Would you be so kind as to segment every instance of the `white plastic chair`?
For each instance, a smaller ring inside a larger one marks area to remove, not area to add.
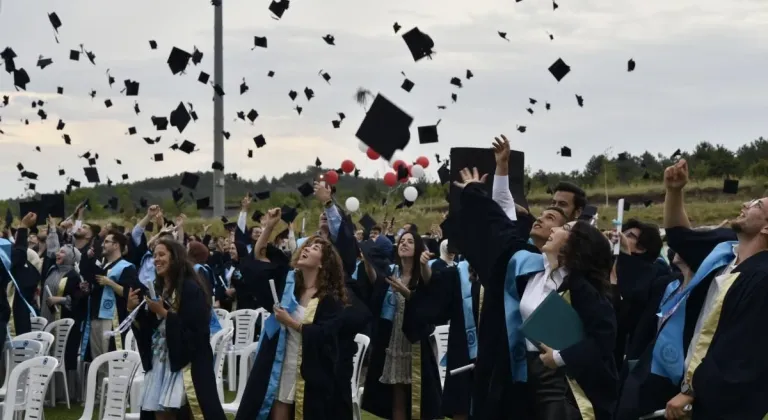
[[[226,328],[227,319],[230,312],[224,309],[220,308],[215,308],[214,311],[217,317],[223,328]]]
[[[214,363],[214,370],[216,381],[216,388],[219,399],[222,403],[224,402],[223,379],[223,372],[225,357],[225,350],[230,343],[231,343],[234,332],[233,328],[229,327],[218,331],[211,340],[212,348],[215,356]]]
[[[353,416],[354,420],[362,420],[360,405],[362,397],[363,388],[359,386],[359,381],[366,352],[370,344],[370,339],[368,336],[361,334],[356,334],[355,341],[357,345],[357,351],[353,359],[353,375],[351,379],[351,385],[353,408]]]
[[[140,414],[141,392],[143,388],[144,376],[145,373],[142,364],[140,363],[135,374],[130,387],[129,401],[131,409],[131,413],[136,414]],[[130,329],[126,334],[124,344],[124,348],[138,353],[138,344],[132,329]],[[103,414],[103,408],[105,404],[105,400],[109,383],[109,377],[104,377],[101,386],[100,400],[101,414]]]
[[[262,322],[262,328],[265,321],[269,314],[269,312],[261,308],[256,310],[250,309],[245,309],[233,311],[228,314],[225,321],[231,325],[234,320],[234,343],[226,349],[227,361],[227,375],[228,387],[230,391],[235,391],[236,387],[237,365],[236,367],[237,358],[243,354],[242,350],[254,341],[254,334],[256,323],[261,316]]]
[[[41,342],[43,345],[42,351],[42,355],[48,355],[49,351],[52,347],[55,340],[55,338],[51,333],[43,331],[33,331],[16,336],[15,339],[20,340],[33,340]]]
[[[67,408],[70,409],[70,400],[68,392],[68,387],[67,372],[65,358],[67,342],[72,328],[75,324],[74,320],[70,318],[64,318],[46,325],[45,332],[52,334],[55,338],[54,345],[50,351],[51,355],[57,360],[58,364],[52,375],[53,379],[49,386],[51,393],[51,404],[54,408],[56,404],[56,382],[55,377],[58,372],[63,378],[65,395],[67,403]]]
[[[58,364],[55,358],[48,356],[42,356],[27,360],[17,365],[10,374],[7,388],[17,390],[9,394],[7,399],[2,404],[3,413],[2,420],[13,420],[17,411],[25,411],[24,419],[39,419],[43,417],[43,405],[48,385]]]
[[[93,416],[97,383],[97,374],[102,365],[107,364],[109,372],[108,376],[110,385],[107,391],[108,393],[102,412],[99,418],[122,419],[125,414],[129,388],[135,373],[141,363],[139,353],[127,350],[120,350],[107,353],[99,356],[90,363],[87,376],[85,406],[80,420],[91,420]]]
[[[225,413],[236,414],[243,398],[250,370],[250,365],[249,360],[254,354],[258,347],[259,342],[254,342],[243,349],[239,365],[239,371],[237,393],[235,398],[232,402],[226,403],[225,402],[221,393],[220,398]]]
[[[446,367],[441,365],[441,361],[447,352],[448,347],[449,329],[449,325],[442,325],[436,327],[432,335],[434,337],[437,347],[437,357],[439,373],[440,374],[441,386],[444,386],[444,383],[446,375]]]
[[[47,319],[43,317],[33,316],[31,316],[31,331],[34,332],[39,331],[43,331],[46,326],[48,323]]]
[[[6,374],[3,386],[0,389],[0,398],[4,399],[7,393],[9,380],[11,375],[17,366],[28,360],[42,356],[43,343],[33,340],[23,340],[13,339],[6,344],[6,356],[5,360]]]

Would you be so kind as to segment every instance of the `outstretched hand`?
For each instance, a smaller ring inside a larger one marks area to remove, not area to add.
[[[455,181],[453,184],[462,189],[464,189],[468,185],[472,183],[484,183],[487,178],[487,174],[480,176],[477,168],[473,168],[470,172],[469,168],[465,168],[460,171],[460,175],[463,181]]]

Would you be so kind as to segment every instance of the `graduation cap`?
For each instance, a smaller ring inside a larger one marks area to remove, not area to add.
[[[507,37],[507,32],[497,31],[498,35],[503,39],[508,41],[509,43],[509,39]]]
[[[738,192],[739,181],[734,179],[725,179],[723,185],[723,193],[728,194],[737,194]]]
[[[22,170],[21,174],[22,178],[24,178],[32,180],[37,180],[38,178],[38,174],[36,173],[24,170]]]
[[[291,223],[295,220],[298,215],[298,210],[295,208],[286,205],[282,205],[284,206],[281,206],[281,219],[287,223]]]
[[[161,138],[159,135],[157,138],[153,139],[150,137],[144,137],[143,139],[147,144],[151,145],[155,144],[159,142]]]
[[[363,226],[366,231],[370,231],[377,223],[368,213],[365,213],[361,218],[358,223],[362,226]]]
[[[47,115],[45,111],[43,109],[39,109],[37,113],[37,115],[42,119],[40,120],[45,120],[47,119]]]
[[[157,42],[154,40],[150,40],[149,43],[151,49],[153,50],[157,49]]]
[[[79,61],[80,53],[80,51],[76,50],[70,50],[70,54],[69,56],[70,60],[75,61]]]
[[[675,157],[682,156],[682,154],[681,149],[677,149],[671,156],[671,157],[669,158],[674,159]]]
[[[198,50],[196,46],[195,45],[194,50],[192,56],[192,61],[194,65],[198,65],[201,61],[203,57],[203,53]]]
[[[312,99],[315,95],[313,90],[311,88],[305,87],[304,91],[305,95],[306,96],[308,101]]]
[[[298,115],[301,115],[301,113],[303,109],[301,106],[296,106],[294,109],[296,110]]]
[[[200,83],[207,84],[209,80],[210,76],[210,75],[204,72],[201,72],[198,78],[198,80]]]
[[[401,29],[401,25],[398,24],[398,22],[395,22],[393,25],[393,29],[395,34],[396,33]]]
[[[26,85],[31,81],[25,69],[24,68],[13,70],[14,86],[23,90],[26,90]]]
[[[189,60],[193,57],[189,53],[174,46],[168,58],[167,63],[171,70],[174,75],[184,72],[189,63]]]
[[[268,70],[267,76],[270,77],[274,77],[275,73],[274,71],[270,70],[269,72]]]
[[[630,59],[627,64],[627,71],[630,72],[634,71],[636,64],[634,60],[632,59]]]
[[[115,82],[115,78],[110,74],[110,70],[108,69],[106,73],[108,77],[108,83],[111,89],[112,86]]]
[[[243,78],[243,80],[240,86],[240,93],[241,95],[245,93],[249,90],[249,86],[247,84],[245,80],[245,78]]]
[[[321,69],[319,73],[323,79],[330,84],[331,77],[329,73],[325,72],[322,70]]]
[[[39,200],[31,200],[33,201],[21,202],[19,204],[19,213],[21,217],[29,213],[36,213],[38,220],[42,221],[48,218],[48,214],[47,207]]]
[[[401,88],[407,92],[411,92],[412,89],[415,85],[412,81],[406,78],[403,82],[401,86]]]
[[[418,127],[418,131],[419,139],[420,144],[429,144],[438,142],[438,136],[437,127],[440,121],[435,125],[427,126],[422,126]]]
[[[527,127],[523,125],[519,125],[515,128],[521,133],[525,133],[527,129]]]
[[[318,158],[316,158],[315,165],[318,169],[319,168],[322,166],[322,162],[321,161],[318,156]]]
[[[556,10],[559,6],[554,0],[553,1],[553,10]]]
[[[215,170],[224,171],[224,166],[222,163],[215,161],[212,164],[212,169]]]
[[[288,96],[292,99],[290,100],[295,100],[297,96],[297,92],[290,90]]]
[[[91,166],[95,166],[97,162],[98,161],[94,158],[89,158],[88,160],[88,164]]]
[[[261,192],[257,192],[253,195],[259,200],[266,200],[270,198],[271,194],[272,193],[268,190],[266,191]]]
[[[445,184],[450,182],[450,172],[449,167],[446,163],[446,165],[442,165],[438,170],[438,174],[440,181],[441,184]]]
[[[332,126],[337,129],[340,128],[341,122],[340,120],[332,120]]]
[[[450,84],[458,87],[461,88],[463,87],[461,79],[457,77],[452,77],[450,81]]]
[[[195,111],[194,112],[193,106],[191,103],[187,103],[187,107],[189,108],[189,113],[193,121],[197,121],[198,117],[198,116]]]
[[[253,109],[251,109],[247,115],[247,119],[248,118],[252,124],[259,115],[257,111]]]
[[[568,147],[564,147],[561,147],[559,154],[563,157],[571,157],[571,149]]]
[[[134,127],[129,127],[128,131],[129,135],[135,135],[137,132],[136,128]]]
[[[244,111],[238,111],[237,113],[237,117],[241,119],[241,120],[245,120],[245,115]]]
[[[471,70],[467,69],[469,70],[466,70],[466,79],[470,79],[475,76],[474,75]]]
[[[156,128],[158,131],[162,131],[167,130],[168,122],[168,118],[166,117],[160,117],[152,116],[151,119],[152,123]]]
[[[333,35],[329,34],[326,35],[321,38],[329,45],[335,45],[335,38]]]
[[[409,128],[414,119],[379,93],[372,104],[356,133],[356,137],[387,160],[391,160],[396,150],[404,150],[410,140]]]
[[[314,188],[310,183],[306,182],[302,184],[297,188],[303,197],[309,197],[313,195],[314,193]]]
[[[92,99],[95,98],[96,94],[97,94],[96,90],[91,90],[91,92],[89,92],[89,95]]]
[[[58,30],[62,25],[62,23],[58,15],[54,12],[48,14],[49,20],[54,29],[54,30],[58,35]]]
[[[43,58],[41,55],[38,59],[38,60],[36,65],[42,69],[46,69],[45,68],[53,63],[53,60],[49,58]]]
[[[184,172],[182,176],[181,182],[181,186],[188,188],[192,190],[195,190],[200,179],[199,175],[187,172]]]
[[[125,88],[122,90],[125,92],[126,96],[138,96],[139,89],[140,85],[139,82],[133,81],[129,79],[125,79],[127,80],[124,80],[124,84]]]
[[[263,135],[259,135],[253,138],[254,141],[257,147],[257,148],[261,148],[265,146],[266,145],[266,141]]]
[[[63,130],[65,126],[65,123],[60,119],[57,124],[56,130]]]
[[[583,107],[583,97],[577,94],[575,96],[579,107]]]
[[[253,156],[253,152],[252,149],[249,149],[247,153],[247,157],[250,158],[254,157]]]
[[[418,61],[426,57],[431,57],[433,53],[434,43],[430,36],[420,31],[417,26],[415,27],[401,36],[405,42],[413,57],[414,61]]]
[[[129,177],[128,174],[122,174],[122,180],[128,180]]]
[[[103,206],[104,209],[110,209],[114,211],[116,211],[117,210],[119,205],[119,201],[117,197],[111,197],[108,201],[106,205]]]
[[[496,165],[494,154],[492,148],[463,148],[452,148],[450,152],[450,172],[449,181],[457,181],[461,180],[460,171],[465,168],[477,168],[480,174],[487,174],[488,180],[482,185],[490,197]],[[508,178],[509,188],[514,198],[515,203],[520,205],[527,209],[528,205],[525,195],[525,179],[524,175],[525,161],[524,153],[512,150],[509,157],[509,173]],[[455,214],[460,208],[460,199],[461,189],[451,183],[449,195],[450,206],[449,210],[450,214]]]
[[[549,68],[550,73],[555,77],[558,82],[562,80],[570,71],[570,67],[559,57]]]
[[[548,112],[551,108],[551,104],[547,102],[545,102],[545,108]]]
[[[195,151],[195,147],[196,147],[195,143],[191,142],[187,140],[184,140],[179,148],[181,151],[187,154],[190,154]]]
[[[268,42],[266,37],[264,37],[254,36],[254,48],[252,48],[252,50],[256,48],[256,47],[267,48],[267,46]]]
[[[251,216],[251,220],[255,222],[260,223],[261,219],[264,217],[264,213],[258,210],[255,210],[253,214]]]
[[[210,207],[210,197],[204,197],[206,198],[197,199],[196,202],[196,207],[199,211],[200,210],[206,209]]]
[[[88,182],[93,183],[100,183],[100,180],[97,168],[93,167],[84,167],[84,172]]]
[[[230,137],[230,133],[226,131],[222,131],[222,133],[225,138],[225,139],[229,139]]]
[[[104,101],[106,107],[109,108],[112,106],[112,101],[110,99],[106,99],[105,102]]]
[[[183,199],[183,192],[181,191],[181,187],[176,189],[172,189],[172,198],[175,204],[176,203],[177,203]],[[169,224],[167,220],[167,218],[165,224]]]
[[[175,110],[171,112],[170,117],[170,124],[178,129],[179,133],[182,133],[188,124],[192,119],[182,101]]]
[[[526,111],[530,114],[534,114],[534,112],[532,108],[526,108]]]
[[[65,174],[65,170],[63,169],[59,169],[58,172],[59,176],[64,176]]]
[[[282,17],[285,12],[289,7],[289,0],[285,0],[279,1],[273,0],[268,8],[276,17],[278,19],[282,18]]]

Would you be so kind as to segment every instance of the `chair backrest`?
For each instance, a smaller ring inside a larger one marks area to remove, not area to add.
[[[44,345],[39,356],[43,356],[47,355],[49,350],[53,345],[55,338],[51,333],[43,331],[32,331],[34,332],[25,333],[17,336],[15,339],[20,340],[33,340],[41,342]]]
[[[3,412],[2,420],[13,420],[16,406],[22,403],[25,411],[25,419],[41,419],[43,415],[43,405],[49,382],[58,364],[55,358],[48,356],[42,356],[27,360],[17,365],[10,374]]]
[[[65,360],[65,354],[68,338],[76,322],[70,318],[63,318],[46,325],[45,332],[51,333],[55,337],[54,346],[50,351],[50,355],[56,358],[60,366],[59,371],[66,371]]]
[[[447,352],[448,347],[449,327],[448,325],[440,325],[442,326],[437,326],[432,334],[435,340],[437,347],[437,353],[438,368],[440,376],[441,384],[444,384],[446,373],[447,368],[440,363]]]
[[[242,348],[254,341],[254,336],[255,326],[260,314],[259,310],[247,309],[232,311],[228,314],[226,320],[230,322],[234,321],[234,343],[235,347]]]
[[[139,353],[128,350],[118,350],[101,355],[92,361],[88,369],[88,374],[86,384],[86,399],[85,406],[81,420],[92,420],[95,403],[96,386],[102,386],[97,381],[97,374],[102,365],[107,364],[109,368],[107,394],[105,401],[104,418],[120,419],[124,418],[129,388],[141,361]]]
[[[13,339],[7,343],[6,348],[6,373],[4,381],[4,385],[7,385],[10,375],[15,367],[24,362],[38,356],[42,356],[43,343],[33,340],[23,340]]]
[[[351,381],[352,397],[353,401],[357,401],[359,384],[359,379],[361,374],[363,363],[367,349],[370,343],[370,339],[368,336],[361,334],[356,334],[355,341],[357,345],[357,351],[353,359],[353,374]]]
[[[129,329],[126,335],[126,337],[124,343],[124,349],[138,352],[138,346],[132,329]]]
[[[214,363],[214,371],[216,379],[216,386],[218,395],[221,402],[224,403],[223,386],[223,371],[225,358],[226,348],[231,342],[234,331],[230,326],[214,334],[215,343],[212,338],[212,344],[215,356]]]
[[[257,349],[259,344],[258,342],[253,342],[243,349],[243,354],[240,358],[237,392],[235,399],[231,404],[239,406],[243,398],[250,372],[250,366],[249,359],[253,357]]]
[[[226,328],[227,325],[225,325],[228,317],[229,311],[226,310],[221,308],[214,308],[214,311],[217,317],[223,328]]]
[[[47,319],[43,317],[36,316],[32,316],[31,319],[31,330],[32,332],[39,331],[43,331],[46,326],[48,323]]]
[[[231,325],[230,327],[224,326],[222,326],[223,328],[212,335],[210,340],[210,344],[213,352],[215,353],[219,344],[221,340],[221,337],[229,331],[227,330],[232,330]]]

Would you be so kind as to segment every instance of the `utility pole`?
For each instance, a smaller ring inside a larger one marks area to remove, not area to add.
[[[223,89],[223,10],[223,1],[221,1],[214,7],[215,13],[214,36],[214,83]],[[214,93],[214,137],[214,161],[224,165],[224,148],[223,127],[224,109],[223,96]],[[225,174],[223,170],[213,169],[213,204],[214,212],[213,216],[217,218],[224,216],[225,208]]]

